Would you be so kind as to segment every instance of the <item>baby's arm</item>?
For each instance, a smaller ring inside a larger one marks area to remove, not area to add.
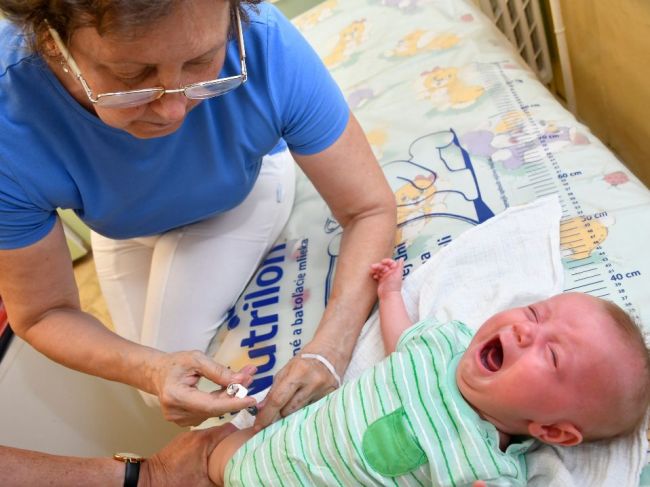
[[[412,324],[407,313],[401,293],[403,266],[403,260],[395,261],[391,259],[383,259],[382,261],[371,266],[371,274],[374,279],[378,281],[378,286],[377,290],[379,301],[380,324],[386,353],[389,354],[394,351],[399,338],[404,330],[408,329]]]
[[[212,482],[218,486],[224,486],[224,474],[226,465],[235,453],[246,441],[254,436],[256,432],[253,428],[247,428],[242,430],[238,430],[227,437],[219,443],[208,457],[208,474]]]

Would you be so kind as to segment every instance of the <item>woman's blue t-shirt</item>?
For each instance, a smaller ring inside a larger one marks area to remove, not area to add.
[[[244,29],[249,79],[246,84],[223,96],[204,101],[191,111],[180,129],[168,136],[152,139],[138,139],[121,130],[109,127],[78,104],[62,86],[40,57],[28,51],[20,31],[8,22],[0,23],[0,249],[18,248],[34,243],[49,233],[55,221],[55,208],[72,208],[95,231],[112,238],[127,238],[161,233],[233,208],[246,197],[257,177],[263,155],[288,148],[299,154],[316,154],[337,141],[348,121],[349,110],[340,91],[319,58],[292,24],[274,6],[262,4],[249,11],[251,21]],[[231,40],[220,76],[239,75],[239,54],[236,41]]]

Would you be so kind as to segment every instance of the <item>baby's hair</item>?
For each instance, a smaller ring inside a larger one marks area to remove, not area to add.
[[[630,315],[617,305],[610,301],[603,300],[602,302],[606,311],[619,328],[620,331],[627,344],[634,350],[630,352],[637,354],[643,363],[643,367],[641,375],[635,383],[636,387],[631,395],[627,398],[626,402],[628,402],[626,409],[628,413],[632,413],[626,428],[618,436],[624,435],[632,432],[639,428],[644,419],[650,405],[650,349],[644,333],[641,328]]]

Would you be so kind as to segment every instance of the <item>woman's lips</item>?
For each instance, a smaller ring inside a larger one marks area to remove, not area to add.
[[[503,350],[500,338],[498,336],[484,344],[480,352],[480,361],[485,369],[491,372],[497,372],[501,367],[503,363]]]

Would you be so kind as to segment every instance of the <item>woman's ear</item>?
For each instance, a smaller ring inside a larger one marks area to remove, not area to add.
[[[582,434],[575,425],[569,422],[562,422],[549,425],[543,425],[532,421],[528,426],[528,431],[530,435],[545,443],[563,446],[576,446],[584,440]]]

